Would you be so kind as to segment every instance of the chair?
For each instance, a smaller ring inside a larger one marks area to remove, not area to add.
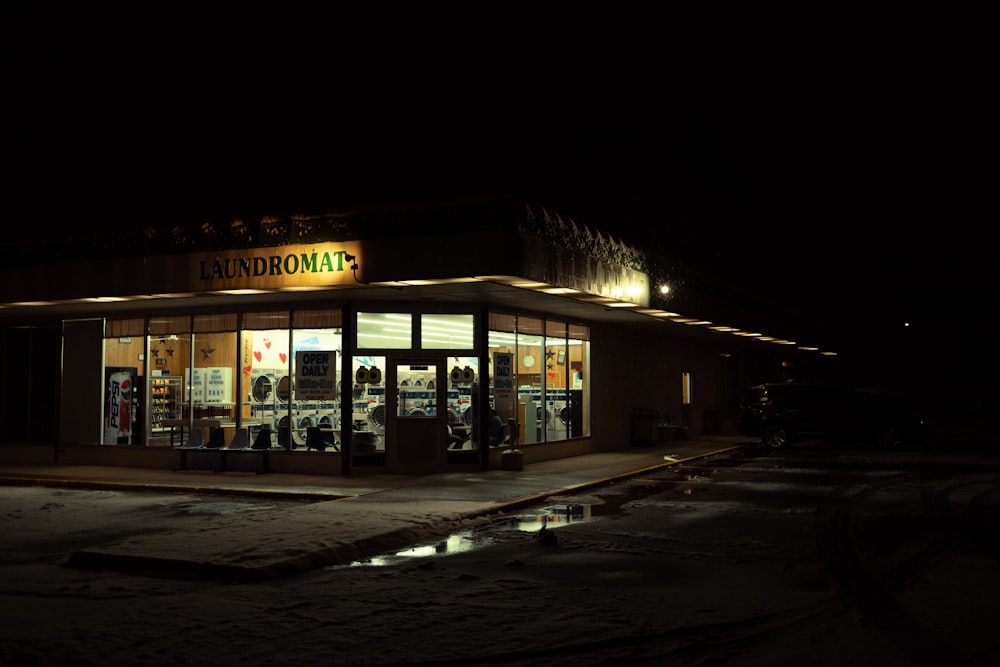
[[[272,448],[272,432],[270,428],[264,425],[259,431],[250,448],[256,450],[266,450]]]
[[[247,430],[244,428],[240,428],[235,431],[233,438],[227,446],[227,449],[246,449],[249,445],[249,438]]]
[[[466,431],[464,435],[456,434],[454,431],[453,427],[450,423],[447,425],[448,431],[448,441],[451,449],[455,450],[464,448],[464,442],[469,437]]]
[[[326,445],[334,447],[335,450],[339,451],[339,442],[332,424],[328,423],[323,423],[321,422],[318,427],[319,428],[323,439]]]
[[[203,447],[205,443],[204,442],[203,432],[201,428],[194,428],[190,430],[188,439],[182,448],[187,449],[193,449]]]
[[[203,446],[207,449],[219,449],[225,447],[225,441],[224,439],[225,435],[222,427],[214,427],[211,431],[209,442]]]
[[[320,428],[315,426],[311,426],[306,428],[306,445],[308,449],[325,450],[327,445]]]

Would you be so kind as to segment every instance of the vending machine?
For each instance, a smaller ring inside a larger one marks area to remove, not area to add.
[[[138,377],[138,369],[134,367],[105,367],[104,429],[103,445],[137,444],[138,431],[134,430],[136,414],[136,399],[138,395],[134,388]]]

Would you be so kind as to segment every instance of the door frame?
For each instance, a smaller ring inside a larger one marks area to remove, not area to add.
[[[386,359],[385,388],[386,421],[384,434],[387,472],[402,474],[421,474],[445,471],[447,439],[447,394],[448,380],[446,369],[447,356],[445,352],[432,354],[407,351],[388,354]],[[400,388],[399,366],[434,366],[433,378],[425,378],[434,382],[433,414],[416,417],[399,415]]]

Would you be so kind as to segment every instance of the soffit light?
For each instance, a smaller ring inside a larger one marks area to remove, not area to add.
[[[264,289],[241,288],[239,289],[216,290],[209,292],[209,294],[222,295],[250,295],[270,293],[272,291]]]

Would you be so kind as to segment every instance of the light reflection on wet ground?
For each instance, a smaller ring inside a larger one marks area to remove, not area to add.
[[[544,525],[549,529],[555,529],[574,523],[589,521],[592,516],[590,504],[568,504],[542,508],[511,515],[490,523],[486,528],[466,530],[455,533],[441,540],[396,551],[353,562],[347,567],[370,566],[389,566],[416,559],[468,552],[496,542],[493,533],[514,530],[525,532],[538,532]]]
[[[535,509],[529,509],[500,518],[483,527],[457,532],[444,539],[357,561],[343,567],[395,565],[410,560],[467,552],[489,545],[498,540],[494,536],[499,532],[515,530],[529,533],[539,531],[544,524],[551,529],[620,513],[630,503],[661,493],[675,493],[681,495],[692,495],[697,487],[705,488],[715,480],[715,469],[737,467],[746,463],[742,456],[713,458],[697,465],[681,465],[621,482],[610,484],[588,496],[566,496],[563,503],[553,502],[561,499],[555,496],[549,499],[550,505]]]

